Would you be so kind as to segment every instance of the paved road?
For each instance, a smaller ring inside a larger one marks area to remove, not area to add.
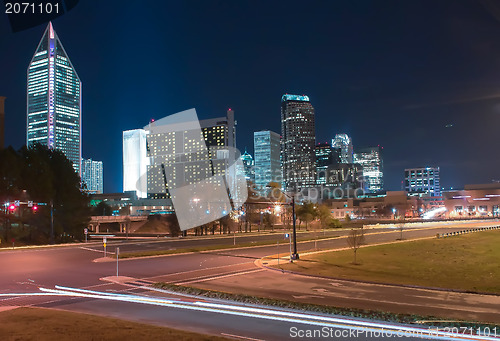
[[[386,300],[383,289],[349,283],[337,287],[327,283],[312,284],[305,279],[261,269],[253,263],[265,255],[288,252],[288,243],[277,236],[271,236],[283,242],[278,246],[274,245],[233,250],[216,251],[142,259],[120,260],[120,274],[144,281],[164,281],[216,288],[229,288],[233,290],[247,292],[249,286],[264,292],[305,301],[300,296],[320,296],[311,298],[325,302],[325,298],[337,297],[335,304],[343,305],[352,302],[361,307],[369,301],[378,302],[383,309],[401,306],[411,296],[412,309],[420,309],[426,303],[419,303],[418,296],[425,296],[429,294],[415,290],[408,292],[398,292],[389,287],[384,290],[390,294]],[[52,288],[57,285],[79,288],[92,288],[105,292],[123,290],[123,286],[105,283],[100,278],[116,274],[116,262],[92,262],[101,255],[98,249],[76,246],[61,248],[35,249],[4,251],[0,252],[0,267],[2,271],[0,278],[0,289],[1,293],[28,292],[38,292],[38,286]],[[74,299],[47,297],[0,298],[0,305],[18,305],[35,304],[79,311],[84,311],[155,323],[214,334],[231,334],[268,340],[288,339],[290,323],[276,320],[263,320],[253,317],[223,315],[212,312],[188,311],[177,308],[152,306],[126,302],[113,302],[96,299]],[[468,297],[442,294],[427,299],[433,301],[431,309],[442,312],[465,311],[464,307],[470,307],[472,311],[483,309],[485,314],[500,306],[483,301],[474,295]],[[345,247],[345,237],[311,242],[299,243],[299,253],[318,247],[323,248]],[[435,229],[412,229],[405,232],[405,238],[420,238],[462,229],[461,227],[442,227]],[[399,231],[387,230],[383,231],[371,231],[367,238],[369,242],[381,242],[395,240],[399,235]],[[143,243],[121,243],[120,248],[130,245],[138,249],[148,249],[148,245],[159,246],[162,242],[150,241]],[[301,288],[299,293],[288,291],[290,287]],[[368,290],[380,294],[374,296]]]
[[[151,238],[143,240],[118,240],[108,239],[108,245],[112,251],[116,246],[120,247],[121,252],[152,251],[184,249],[204,247],[223,246],[251,246],[252,244],[273,243],[278,241],[283,242],[284,234],[290,231],[276,230],[274,233],[264,232],[260,234],[254,232],[250,233],[238,233],[235,235],[221,235],[217,234],[199,237],[175,238]],[[315,232],[311,231],[308,232],[299,230],[297,235],[300,242],[302,240],[335,237],[347,234],[348,230],[327,230]],[[100,237],[94,237],[91,244],[87,246],[99,252],[103,250],[101,242],[95,242]],[[374,229],[374,231],[381,231],[387,229]]]

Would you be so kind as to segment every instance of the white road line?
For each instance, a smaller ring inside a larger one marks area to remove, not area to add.
[[[178,285],[183,285],[193,283],[208,281],[212,280],[217,279],[235,276],[262,271],[266,271],[266,269],[259,269],[261,268],[257,269],[241,272],[223,275],[215,276],[207,278],[197,279],[183,282],[175,283]]]
[[[80,249],[96,252],[103,253],[105,252],[102,250],[97,250],[85,247],[80,247]],[[106,254],[115,254],[115,253],[110,251],[106,251]]]
[[[266,341],[262,339],[257,339],[243,336],[235,335],[236,334],[221,333],[221,335],[230,337],[235,338],[247,340],[256,341]]]
[[[168,274],[141,278],[144,280],[149,279],[160,278],[182,274],[186,274],[188,273],[200,271],[217,269],[234,266],[238,266],[244,264],[246,264],[255,263],[250,261],[250,262],[239,263],[227,265],[212,267],[200,269],[196,269],[187,271],[177,272]]]
[[[467,340],[498,340],[488,336],[477,335],[458,334],[440,330],[431,330],[421,327],[416,327],[384,322],[368,321],[337,317],[311,314],[302,312],[293,312],[259,307],[243,306],[231,304],[210,303],[201,301],[189,302],[191,301],[179,302],[157,297],[155,298],[136,295],[117,294],[107,293],[71,288],[56,286],[56,290],[52,289],[40,288],[41,291],[66,296],[97,298],[114,301],[122,301],[134,303],[148,304],[167,307],[216,313],[284,322],[291,323],[298,323],[313,326],[327,327],[361,331],[364,333],[371,332],[390,334],[390,336],[413,336],[444,340],[456,339]]]

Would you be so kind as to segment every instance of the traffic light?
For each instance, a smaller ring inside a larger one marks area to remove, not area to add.
[[[16,209],[15,203],[14,205],[13,203],[9,205],[9,211],[12,212]]]
[[[32,208],[33,213],[36,213],[38,210],[38,206],[36,205],[35,204]]]

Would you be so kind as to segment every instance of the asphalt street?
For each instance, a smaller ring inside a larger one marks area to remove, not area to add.
[[[365,307],[370,304],[381,309],[404,311],[410,309],[420,312],[440,312],[446,315],[474,316],[487,319],[498,314],[500,303],[495,295],[486,299],[481,295],[450,293],[416,289],[396,290],[392,287],[343,281],[321,280],[263,269],[256,265],[256,261],[265,256],[278,253],[287,254],[289,250],[288,240],[284,239],[282,234],[242,237],[240,243],[248,243],[251,237],[257,242],[265,240],[277,243],[266,246],[210,251],[137,259],[119,260],[119,275],[132,278],[124,284],[106,283],[103,278],[116,275],[116,261],[102,261],[102,245],[93,243],[66,247],[5,250],[0,252],[0,265],[2,272],[0,279],[0,293],[39,293],[39,287],[50,288],[60,285],[75,288],[89,288],[103,292],[115,292],[124,291],[158,296],[158,294],[139,287],[149,283],[160,281],[281,298],[342,306]],[[262,340],[283,340],[291,338],[290,327],[313,328],[310,322],[285,321],[252,316],[243,316],[211,311],[201,311],[176,307],[108,300],[97,298],[74,298],[51,296],[0,297],[0,307],[30,305],[52,307],[146,322],[204,333]],[[213,245],[222,241],[203,238],[199,240],[174,240],[120,241],[107,246],[110,252],[117,245],[121,250],[134,251],[171,248],[186,248],[179,245]],[[342,248],[346,246],[345,236],[298,243],[299,254],[317,248]],[[464,229],[466,225],[431,228],[405,230],[404,237],[408,239],[432,237],[438,234]],[[374,229],[367,232],[367,243],[380,243],[392,241],[399,237],[399,231],[392,229]],[[334,330],[344,330],[348,327],[336,325]],[[233,238],[223,238],[227,242],[233,244]],[[480,223],[475,222],[468,225],[478,227]],[[335,235],[347,234],[336,230]]]

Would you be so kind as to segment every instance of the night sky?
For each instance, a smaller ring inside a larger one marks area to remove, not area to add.
[[[349,133],[356,147],[383,145],[386,189],[400,190],[404,167],[440,166],[443,187],[461,187],[468,183],[487,183],[500,178],[498,150],[500,145],[498,130],[500,119],[500,6],[494,1],[436,0],[403,1],[399,0],[347,1],[96,1],[82,0],[75,8],[52,23],[82,81],[83,111],[83,157],[104,161],[104,192],[122,192],[122,131],[143,127],[152,118],[156,119],[194,107],[201,119],[223,116],[229,107],[235,110],[237,122],[237,148],[253,152],[253,132],[266,128],[280,133],[280,100],[283,93],[307,94],[316,110],[316,142],[330,141],[336,133]],[[6,96],[6,144],[18,148],[26,143],[26,70],[46,25],[13,34],[3,10],[0,14],[0,95]]]

